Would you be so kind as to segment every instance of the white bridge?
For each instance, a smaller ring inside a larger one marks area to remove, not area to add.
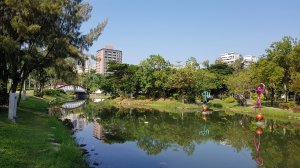
[[[79,100],[77,101],[72,101],[64,103],[61,107],[64,109],[73,109],[83,106],[86,101],[87,100]]]
[[[83,93],[87,93],[87,90],[82,87],[83,86],[73,85],[59,85],[57,88],[64,90],[66,92],[72,92]]]

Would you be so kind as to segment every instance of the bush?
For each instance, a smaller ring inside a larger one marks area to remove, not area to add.
[[[59,89],[44,89],[43,91],[45,95],[54,96],[59,96],[63,94],[67,94],[63,91],[65,90]]]
[[[138,95],[137,98],[139,100],[143,100],[147,99],[146,96],[142,95]]]
[[[226,99],[228,96],[227,94],[220,94],[218,97],[222,100]]]
[[[235,99],[232,97],[228,97],[224,99],[224,102],[227,103],[231,103],[235,102]]]
[[[252,93],[251,95],[251,99],[256,101],[258,96],[257,93]],[[261,100],[265,100],[266,99],[264,95],[262,93],[261,95]]]
[[[296,104],[292,102],[284,103],[286,102],[282,103],[279,103],[278,107],[284,109],[292,109],[296,107]]]
[[[172,93],[172,98],[176,99],[177,101],[179,97],[179,94],[178,93],[174,93],[173,95]]]
[[[221,109],[223,108],[223,105],[220,103],[216,103],[212,102],[210,103],[208,103],[209,108],[213,108],[211,107]]]

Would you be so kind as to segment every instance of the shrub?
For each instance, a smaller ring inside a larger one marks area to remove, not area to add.
[[[176,99],[177,101],[179,97],[179,94],[178,93],[174,93],[173,95],[172,93],[172,98]]]
[[[139,100],[143,100],[147,99],[146,96],[142,95],[138,95],[137,98]]]
[[[43,91],[45,95],[54,96],[59,96],[63,94],[67,94],[63,91],[65,90],[59,89],[44,89]]]
[[[251,96],[252,99],[256,101],[258,96],[257,93],[252,93]],[[262,93],[261,95],[261,100],[265,100],[266,99],[264,95]]]
[[[223,107],[224,106],[220,103],[216,103],[213,102],[209,103],[208,104],[209,108],[213,107],[214,108],[222,109]]]
[[[292,109],[296,107],[296,104],[292,102],[287,103],[283,102],[284,103],[279,103],[278,107],[284,109]]]
[[[231,103],[235,102],[235,99],[232,97],[228,97],[224,99],[224,102],[227,103]]]
[[[218,97],[222,100],[226,99],[228,96],[227,94],[220,94]]]

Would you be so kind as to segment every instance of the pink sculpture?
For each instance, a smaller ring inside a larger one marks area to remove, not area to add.
[[[260,113],[261,111],[261,107],[262,109],[261,102],[261,97],[262,91],[263,93],[265,89],[265,85],[262,83],[260,83],[257,88],[257,94],[258,96],[256,102],[256,108],[259,108]]]

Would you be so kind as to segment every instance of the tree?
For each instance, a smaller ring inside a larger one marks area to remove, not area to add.
[[[110,62],[108,66],[108,71],[112,73],[110,75],[106,77],[110,81],[112,86],[113,86],[115,91],[113,94],[118,95],[124,95],[124,96],[130,93],[131,95],[132,96],[137,94],[140,89],[140,79],[138,71],[139,71],[139,67],[135,65],[121,64],[116,63],[114,62]],[[108,86],[104,88],[111,90]]]
[[[235,71],[239,71],[243,69],[244,69],[243,57],[240,57],[240,58],[236,60],[231,64],[230,65]]]
[[[289,84],[291,79],[291,75],[290,71],[292,67],[293,63],[293,53],[294,49],[298,42],[296,42],[296,40],[290,37],[284,36],[281,41],[272,43],[270,47],[271,48],[266,49],[267,54],[264,56],[268,61],[272,61],[276,64],[284,69],[284,75],[282,79],[282,83],[284,86],[285,95],[285,99],[286,103],[288,101],[289,89]]]
[[[197,62],[196,58],[192,57],[188,58],[188,60],[186,62],[186,67],[190,67],[198,69],[200,68],[200,64]]]
[[[74,64],[74,60],[70,59],[57,59],[56,63],[52,66],[46,69],[47,74],[50,76],[50,85],[51,83],[54,87],[55,88],[57,84],[61,83],[65,83],[70,84],[77,85],[79,81],[79,75],[77,74],[76,65]]]
[[[228,91],[227,90],[226,86],[224,82],[228,75],[231,75],[234,71],[234,69],[230,66],[224,63],[220,62],[221,63],[211,64],[208,70],[212,73],[214,73],[217,77],[218,78],[214,81],[218,84],[218,86],[217,88],[212,90],[212,94],[217,95],[226,91]]]
[[[170,66],[172,65],[162,57],[159,55],[151,55],[150,57],[140,63],[141,73],[141,83],[143,87],[144,91],[145,94],[150,97],[154,98],[164,96],[166,95],[167,87],[166,82],[167,84],[169,74],[171,71]]]
[[[290,90],[293,91],[294,91],[294,101],[296,101],[297,97],[297,95],[300,91],[300,73],[295,71],[294,71],[292,72],[291,73],[291,77]]]
[[[28,0],[17,2],[13,0],[1,0],[1,13],[5,13],[1,19],[2,23],[0,36],[1,42],[0,52],[1,54],[1,61],[0,72],[4,74],[1,78],[1,83],[7,83],[7,77],[12,78],[12,85],[10,90],[15,93],[20,82],[23,83],[30,73],[39,68],[46,68],[56,63],[57,59],[71,58],[75,60],[82,60],[83,50],[87,50],[100,35],[107,23],[107,20],[99,24],[87,34],[83,35],[80,31],[81,24],[89,19],[92,7],[87,3],[82,3],[82,0],[66,0],[58,1],[46,0],[42,1],[38,0]],[[5,86],[1,85],[1,93],[4,93]]]
[[[104,76],[100,74],[96,73],[96,71],[95,70],[91,70],[90,72],[83,74],[83,85],[86,89],[87,87],[88,92],[90,93],[94,92],[98,89],[100,89],[100,85],[101,85],[100,83],[104,80]]]
[[[209,69],[210,67],[209,60],[204,60],[202,63],[202,64],[205,69]]]
[[[285,71],[285,70],[274,62],[270,61],[269,61],[266,59],[260,59],[258,62],[251,67],[251,71],[253,72],[253,78],[252,80],[258,85],[259,83],[263,83],[267,86],[268,90],[271,90],[271,107],[273,104],[275,93],[284,77]]]
[[[209,71],[210,70],[205,69],[201,69],[196,71],[196,80],[197,90],[198,94],[201,90],[201,92],[205,90],[210,90],[217,89],[223,86],[223,81],[219,80],[218,75]]]
[[[170,89],[175,89],[181,99],[184,100],[186,99],[189,102],[194,102],[197,94],[196,85],[196,73],[195,69],[191,69],[190,67],[186,67],[184,68],[178,69],[176,72],[169,77],[168,86],[169,84]]]
[[[229,76],[225,82],[228,89],[231,93],[235,94],[241,105],[244,105],[245,102],[243,101],[246,96],[245,94],[250,92],[255,89],[256,84],[254,82],[253,84],[252,76],[252,72],[249,70],[244,70],[235,73]]]

